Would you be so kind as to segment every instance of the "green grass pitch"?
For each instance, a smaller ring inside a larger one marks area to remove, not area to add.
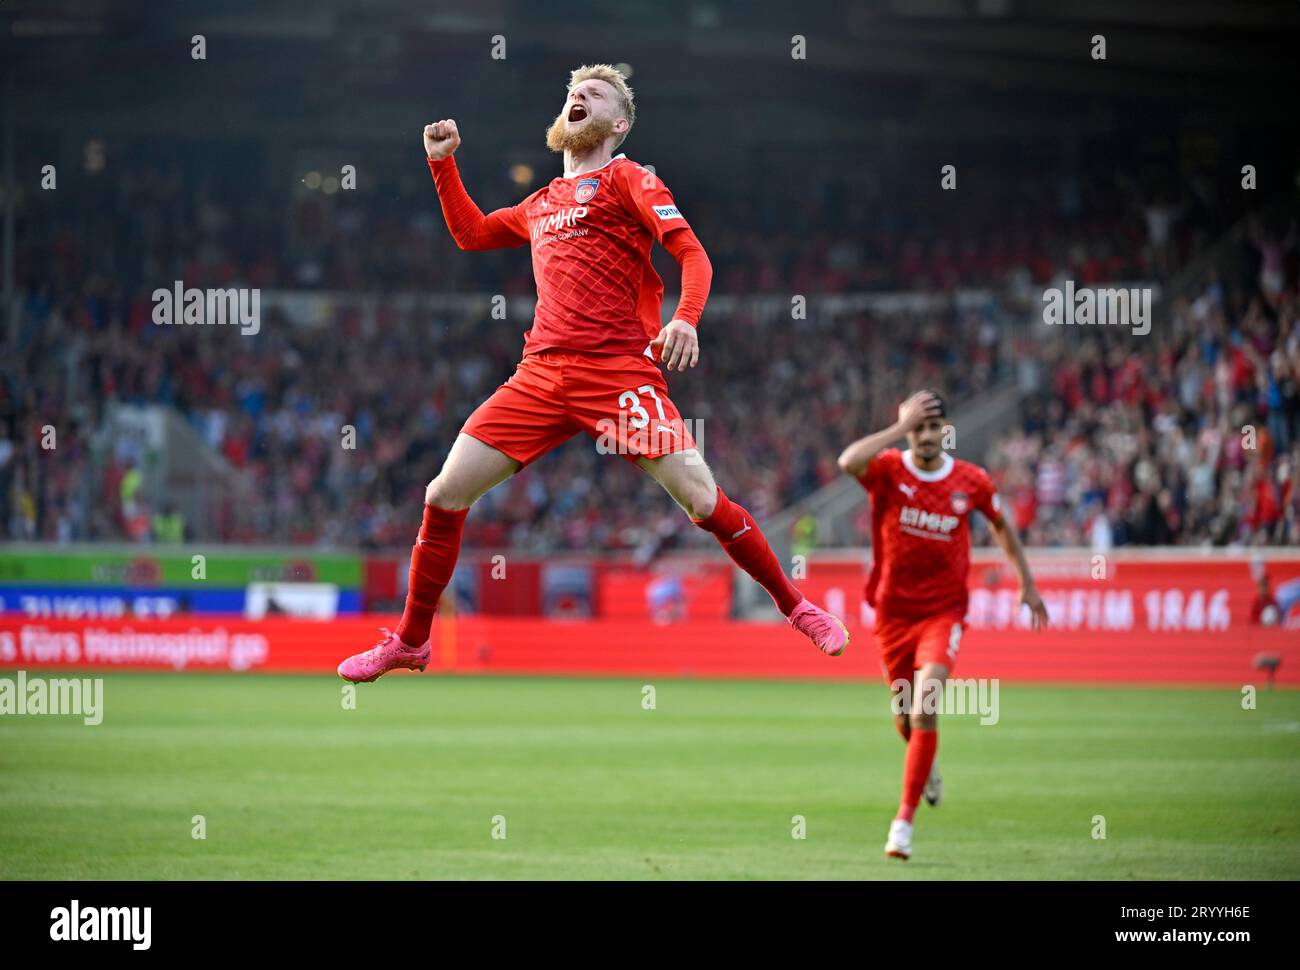
[[[331,677],[118,674],[106,676],[103,725],[90,728],[69,717],[0,716],[0,877],[7,879],[839,879],[1294,879],[1300,876],[1300,691],[1259,691],[1257,710],[1243,710],[1239,690],[1001,686],[999,724],[981,727],[973,716],[942,719],[939,754],[947,788],[943,806],[919,808],[912,861],[886,860],[881,850],[897,800],[904,747],[889,721],[886,690],[881,685],[655,680],[655,710],[642,708],[642,680],[395,677],[357,688],[356,710],[343,709],[341,682]],[[206,839],[191,837],[195,815],[205,819]],[[1105,817],[1106,839],[1092,838],[1097,815]],[[803,816],[806,838],[793,838],[794,816]],[[496,816],[503,817],[505,838],[492,838]]]

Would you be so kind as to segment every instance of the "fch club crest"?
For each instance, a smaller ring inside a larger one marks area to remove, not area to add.
[[[575,193],[575,202],[578,204],[585,204],[593,198],[599,186],[599,179],[582,179],[578,184]]]
[[[965,514],[968,510],[969,506],[969,500],[966,493],[958,491],[951,494],[951,505],[953,512],[959,515]]]

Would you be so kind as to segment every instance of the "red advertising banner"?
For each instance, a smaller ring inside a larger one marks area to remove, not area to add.
[[[1258,586],[1248,559],[1094,560],[1086,557],[1050,557],[1034,563],[1053,620],[1049,630],[1026,630],[1016,608],[1014,578],[1005,566],[985,560],[973,568],[970,620],[955,675],[1025,681],[1211,684],[1236,687],[1266,682],[1258,661],[1275,658],[1277,684],[1300,684],[1300,603],[1291,599],[1300,582],[1300,559],[1266,564],[1279,622],[1271,627],[1251,622]],[[697,591],[705,608],[678,620],[674,610],[641,612],[642,594],[630,595],[627,616],[564,620],[533,617],[443,616],[435,623],[432,671],[471,673],[875,679],[881,676],[869,628],[870,614],[859,607],[864,568],[860,563],[814,562],[802,585],[811,596],[844,613],[854,637],[844,657],[827,659],[781,622],[739,622],[719,616],[713,579]],[[160,620],[40,621],[0,617],[0,668],[81,668],[198,671],[331,672],[342,658],[374,644],[380,623],[392,624],[396,617],[376,616],[317,621],[272,616],[262,620],[188,617]]]
[[[723,559],[701,561],[697,558],[693,560],[666,560],[652,568],[637,567],[629,564],[601,563],[597,580],[601,616],[620,619],[643,619],[662,624],[702,619],[725,620],[731,613],[733,566]]]
[[[1272,624],[1300,633],[1300,558],[1253,562],[1245,557],[1165,558],[1083,554],[1030,556],[1031,569],[1052,619],[1052,630],[1102,635],[1153,633],[1178,633],[1189,637],[1231,635],[1251,625],[1253,608],[1261,594],[1259,576],[1265,573],[1273,603]],[[971,630],[1005,631],[1025,628],[1017,606],[1017,580],[1007,561],[982,554],[971,565],[967,622]],[[873,612],[862,597],[869,572],[868,561],[813,560],[799,585],[807,595],[841,617],[851,626],[871,627]]]
[[[452,586],[460,612],[496,616],[520,616],[640,618],[662,623],[702,618],[726,619],[731,611],[733,566],[723,556],[703,557],[697,554],[667,554],[644,566],[625,560],[576,555],[548,559],[519,555],[489,555],[477,550],[460,558]],[[399,609],[405,594],[409,557],[373,556],[365,560],[364,602],[368,610]]]

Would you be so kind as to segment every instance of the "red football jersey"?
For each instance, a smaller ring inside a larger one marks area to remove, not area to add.
[[[870,496],[872,507],[873,566],[866,588],[866,600],[878,610],[892,616],[927,617],[946,612],[964,612],[967,606],[970,550],[969,513],[976,509],[990,519],[1000,512],[1000,502],[991,478],[983,468],[944,453],[942,467],[929,473],[916,467],[909,452],[888,449],[875,456],[859,480]]]
[[[577,175],[557,177],[508,211],[521,241],[530,241],[538,298],[533,325],[525,341],[524,355],[552,348],[611,354],[642,354],[661,329],[662,282],[649,260],[653,244],[675,229],[690,228],[666,187],[657,176],[620,153],[601,168]]]

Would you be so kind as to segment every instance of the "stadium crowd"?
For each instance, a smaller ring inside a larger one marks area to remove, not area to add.
[[[1232,213],[1202,180],[1179,193],[1134,177],[1005,178],[976,168],[962,170],[963,186],[986,180],[1000,192],[970,193],[958,207],[936,187],[907,194],[867,171],[815,179],[819,191],[772,197],[760,171],[724,191],[669,176],[714,261],[714,294],[809,294],[807,319],[761,313],[742,301],[735,309],[705,311],[700,368],[671,379],[674,401],[700,427],[703,450],[723,486],[762,518],[835,478],[834,457],[848,438],[890,420],[894,404],[914,386],[941,386],[955,403],[1015,374],[1027,398],[1024,427],[997,445],[989,460],[1031,544],[1295,540],[1296,376],[1300,371],[1294,287],[1284,281],[1289,240],[1254,238],[1264,256],[1258,297],[1242,299],[1216,281],[1175,307],[1173,324],[1142,342],[1104,337],[1090,344],[1047,340],[1008,325],[999,297],[1021,303],[1063,273],[1083,284],[1118,278],[1165,279],[1216,236]],[[330,191],[329,178],[260,193],[178,166],[136,163],[99,185],[81,181],[21,201],[17,274],[23,298],[17,326],[6,330],[0,367],[0,530],[11,539],[161,541],[187,532],[175,509],[141,487],[143,455],[102,435],[107,408],[114,402],[173,405],[209,445],[250,476],[260,500],[249,521],[222,525],[220,540],[398,547],[409,542],[419,498],[466,415],[511,371],[521,346],[520,326],[478,312],[403,310],[381,297],[370,310],[340,310],[322,327],[303,327],[269,311],[256,337],[210,328],[158,328],[151,321],[153,289],[172,284],[390,293],[406,290],[530,295],[532,275],[525,252],[460,256],[446,231],[425,173],[378,174],[367,192]],[[690,540],[694,530],[648,477],[583,442],[532,467],[487,497],[468,521],[467,544],[510,544],[528,550],[628,548]],[[960,287],[986,288],[991,294],[979,310],[836,312],[818,309],[818,294],[905,289],[945,293]],[[523,195],[525,188],[487,179],[479,201],[485,209]],[[356,448],[340,446],[344,426],[356,428]],[[1253,447],[1234,430],[1254,422]],[[465,161],[469,185],[485,180]]]
[[[224,534],[223,539],[389,546],[409,538],[410,516],[465,417],[511,372],[521,344],[517,325],[490,319],[486,309],[455,313],[397,309],[386,303],[343,312],[330,325],[331,340],[272,311],[256,336],[242,336],[234,329],[153,327],[149,300],[137,299],[104,319],[57,303],[32,303],[20,365],[26,377],[20,402],[7,397],[12,381],[0,381],[0,410],[19,404],[33,418],[3,435],[4,519],[12,538],[150,538],[162,508],[146,508],[139,487],[141,456],[125,443],[92,467],[92,440],[110,402],[172,405],[265,496],[248,531]],[[709,319],[699,368],[672,379],[673,394],[721,482],[760,515],[780,508],[834,478],[835,444],[868,413],[884,417],[897,395],[914,383],[942,384],[961,397],[976,393],[1001,377],[997,327],[985,312],[820,315],[775,325],[758,323],[743,309]],[[535,549],[637,546],[646,541],[645,527],[675,536],[681,515],[649,478],[620,460],[599,454],[583,436],[489,495],[469,521],[467,541]],[[56,450],[41,449],[37,432],[45,424],[60,430]],[[346,428],[355,428],[355,448],[343,445]]]
[[[1107,328],[1039,328],[1017,344],[1012,356],[1025,398],[1022,425],[993,446],[987,461],[1028,544],[1088,546],[1179,544],[1300,545],[1300,292],[1286,267],[1295,231],[1271,236],[1257,225],[1237,243],[1239,264],[1249,269],[1226,279],[1210,271],[1189,294],[1175,297],[1169,317],[1143,336]]]
[[[888,169],[809,166],[798,184],[760,166],[728,170],[722,184],[688,170],[660,172],[699,231],[715,270],[714,290],[725,293],[831,293],[1044,284],[1064,268],[1080,283],[1121,279],[1162,280],[1231,223],[1238,212],[1216,187],[1223,178],[1194,177],[1176,190],[1161,177],[1116,171],[1110,165],[1049,176],[1031,160],[1000,159],[962,165],[960,190],[944,191],[938,179],[904,164]],[[323,165],[286,184],[271,183],[238,152],[161,160],[124,147],[88,174],[62,174],[57,191],[28,193],[18,201],[18,285],[80,300],[96,277],[106,276],[129,291],[182,279],[189,285],[376,292],[414,291],[528,294],[533,290],[527,254],[491,253],[461,256],[446,229],[430,179],[418,157],[397,166],[390,153],[362,161],[352,191]],[[484,211],[518,201],[542,181],[530,167],[519,182],[469,152],[460,162],[467,187]]]

